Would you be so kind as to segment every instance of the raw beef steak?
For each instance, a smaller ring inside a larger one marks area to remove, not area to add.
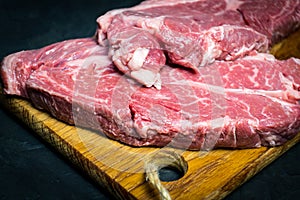
[[[246,24],[250,26],[250,27],[267,36],[271,44],[275,44],[276,43],[288,35],[292,32],[299,28],[300,24],[300,0],[268,0],[264,1],[258,0],[241,0],[243,3],[239,6],[238,11],[242,14]],[[232,0],[228,0],[229,2]]]
[[[12,54],[4,58],[2,62],[1,75],[4,80],[4,89],[7,94],[16,95],[27,97],[27,93],[25,89],[25,84],[31,73],[42,66],[46,66],[46,68],[51,68],[56,67],[62,63],[68,61],[77,60],[82,57],[86,58],[90,55],[96,50],[98,50],[94,43],[94,40],[90,38],[85,38],[83,39],[77,39],[60,42],[56,43],[46,46],[41,49],[37,50],[23,51]]]
[[[35,107],[47,111],[57,118],[71,124],[101,132],[111,138],[133,146],[154,146],[161,147],[167,145],[189,149],[208,149],[221,147],[238,148],[244,148],[279,145],[294,137],[300,131],[300,107],[299,103],[300,95],[300,61],[294,58],[284,61],[278,61],[272,55],[264,54],[258,54],[231,61],[216,61],[211,65],[199,69],[199,73],[177,66],[165,66],[161,72],[161,79],[165,83],[160,90],[144,87],[125,76],[114,66],[107,55],[108,48],[99,46],[95,40],[90,38],[65,41],[37,50],[22,52],[10,55],[9,59],[5,59],[1,68],[2,77],[6,93],[21,95],[29,98]],[[16,76],[9,72],[23,71],[26,76]],[[37,58],[29,64],[26,59],[27,55]],[[55,59],[37,56],[48,54],[49,51]],[[14,66],[15,61],[19,61],[18,67]],[[72,49],[65,48],[72,44]],[[62,47],[65,53],[61,55]],[[39,64],[41,59],[45,64]],[[17,81],[17,86],[12,80]],[[20,93],[14,91],[26,91]]]
[[[147,0],[138,5],[131,8],[113,10],[99,17],[97,21],[99,25],[98,34],[98,42],[102,45],[110,47],[110,55],[115,65],[123,72],[148,87],[153,85],[160,90],[161,82],[159,71],[164,66],[167,61],[197,70],[200,66],[204,66],[218,60],[233,60],[251,53],[253,51],[266,52],[271,44],[286,36],[300,25],[300,0],[292,0],[288,1],[284,0],[204,0],[169,0],[165,1]]]

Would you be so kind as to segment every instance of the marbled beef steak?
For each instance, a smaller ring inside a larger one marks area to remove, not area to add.
[[[97,21],[99,26],[97,33],[99,43],[104,46],[109,46],[109,54],[115,65],[123,72],[148,87],[153,86],[159,89],[165,83],[161,81],[160,70],[166,63],[173,63],[190,68],[196,71],[201,67],[211,63],[217,60],[234,60],[249,54],[254,51],[267,52],[271,45],[283,38],[300,26],[300,0],[167,0],[163,1],[157,0],[147,0],[136,6],[130,8],[113,10],[99,17]]]
[[[113,139],[134,146],[154,146],[161,147],[167,145],[189,149],[208,149],[221,147],[238,148],[247,148],[280,145],[295,136],[300,130],[300,64],[300,60],[293,58],[283,61],[276,60],[271,54],[258,53],[231,61],[216,61],[212,64],[199,69],[198,73],[177,65],[167,65],[160,72],[163,84],[160,90],[144,87],[126,76],[115,67],[108,55],[108,48],[100,46],[94,38],[84,38],[64,41],[36,50],[23,51],[7,56],[3,61],[1,68],[1,74],[4,85],[4,90],[7,94],[22,96],[31,101],[35,107],[45,110],[58,119],[68,123],[98,131]]]

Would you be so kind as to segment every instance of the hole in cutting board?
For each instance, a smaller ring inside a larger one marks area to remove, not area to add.
[[[178,180],[184,176],[188,169],[188,165],[184,158],[174,151],[168,151],[164,150],[157,153],[148,160],[146,167],[146,169],[148,165],[148,171],[152,170],[149,170],[149,166],[156,168],[156,172],[158,177],[160,181],[169,182],[173,181]]]
[[[172,167],[167,166],[162,168],[158,171],[159,177],[159,178],[161,181],[168,182],[174,181],[178,180],[183,177],[185,173],[183,171],[173,167]]]

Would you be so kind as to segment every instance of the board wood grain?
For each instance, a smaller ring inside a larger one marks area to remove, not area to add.
[[[16,116],[44,140],[51,145],[75,165],[81,169],[96,181],[100,185],[106,188],[116,197],[120,199],[159,199],[159,194],[147,181],[144,171],[146,163],[161,152],[170,152],[181,157],[186,165],[186,172],[179,180],[162,183],[170,193],[172,199],[222,199],[231,192],[246,181],[297,143],[300,141],[300,134],[282,146],[270,148],[264,147],[252,149],[235,150],[221,149],[204,152],[205,151],[183,151],[166,147],[167,148],[152,148],[146,147],[140,148],[130,147],[109,139],[98,133],[77,127],[68,125],[51,117],[42,111],[33,108],[31,104],[25,100],[13,97],[6,96],[0,93],[0,99],[1,105]],[[286,56],[289,52],[281,50],[287,46],[289,51],[298,53],[290,50],[289,40],[285,40],[279,45],[275,46],[271,52],[275,55]],[[295,44],[296,38],[300,38],[293,35],[293,44]]]
[[[1,95],[1,103],[11,112],[19,118],[37,134],[56,149],[74,164],[80,168],[102,186],[107,188],[114,195],[120,199],[159,199],[159,195],[146,181],[144,172],[144,168],[146,157],[162,150],[154,148],[135,148],[113,141],[94,132],[67,125],[32,107],[30,103],[24,100]],[[163,182],[163,184],[168,190],[173,199],[193,199],[196,197],[200,199],[221,199],[250,178],[286,151],[300,140],[300,133],[294,139],[282,146],[270,148],[265,147],[253,149],[235,150],[230,150],[222,149],[205,152],[193,151],[181,151],[169,149],[167,150],[180,154],[187,163],[188,169],[184,176],[178,180],[170,182]]]

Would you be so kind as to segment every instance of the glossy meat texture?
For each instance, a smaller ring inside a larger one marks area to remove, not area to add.
[[[108,137],[132,146],[151,146],[162,147],[168,145],[180,148],[190,149],[235,148],[250,148],[264,146],[276,146],[284,143],[295,136],[300,130],[300,61],[294,58],[284,61],[276,60],[272,55],[260,53],[231,61],[217,61],[206,67],[200,68],[198,73],[179,66],[166,65],[160,72],[161,80],[165,83],[160,90],[144,87],[127,77],[114,66],[108,55],[108,48],[99,46],[94,38],[85,38],[65,41],[36,50],[26,51],[10,55],[2,62],[1,71],[6,93],[23,96],[29,99],[35,107],[45,110],[56,118],[65,122],[90,129],[104,134]],[[30,56],[37,59],[28,62]],[[20,76],[15,76],[20,72],[25,72]],[[15,65],[13,61],[18,61],[18,67]],[[47,57],[51,51],[52,56]]]
[[[54,68],[66,62],[79,59],[82,57],[86,58],[93,53],[97,47],[95,46],[94,39],[90,38],[84,38],[82,39],[77,39],[59,42],[49,45],[37,50],[30,50],[18,52],[9,55],[4,58],[2,62],[1,71],[1,76],[3,80],[4,86],[4,91],[8,94],[13,95],[17,95],[27,97],[27,93],[25,89],[25,85],[26,81],[33,72],[41,67],[48,69]]]
[[[124,73],[147,87],[155,86],[159,90],[163,84],[160,77],[160,71],[166,63],[171,63],[180,65],[198,71],[199,68],[212,63],[216,60],[233,60],[257,52],[267,52],[272,44],[287,36],[291,32],[298,28],[300,24],[300,0],[267,0],[263,1],[257,0],[181,0],[177,1],[171,0],[163,1],[151,0],[147,0],[136,6],[130,8],[113,10],[99,17],[97,21],[99,26],[97,33],[99,45],[108,46],[110,50],[110,56],[115,65]]]

